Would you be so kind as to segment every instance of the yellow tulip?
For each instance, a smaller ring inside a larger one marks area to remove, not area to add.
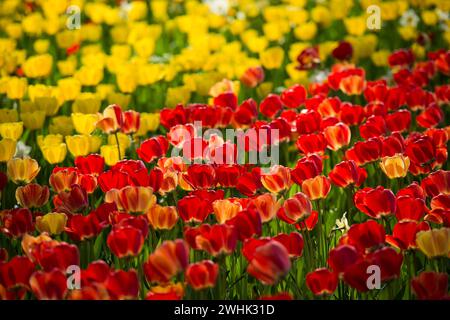
[[[70,59],[58,61],[57,64],[58,69],[62,76],[71,76],[76,72],[77,66],[77,61],[76,59],[68,58]]]
[[[116,164],[120,160],[119,158],[119,154],[118,150],[117,145],[102,145],[100,149],[100,154],[104,157],[105,161],[105,162],[108,166],[112,166]],[[121,150],[120,153],[123,158],[124,152],[124,150]]]
[[[27,79],[25,78],[11,77],[8,82],[7,85],[6,90],[6,94],[9,99],[18,100],[23,98],[27,90]]]
[[[62,94],[62,99],[65,101],[71,101],[76,99],[80,93],[81,91],[81,85],[80,81],[74,78],[66,78],[58,81],[58,87],[60,90]]]
[[[138,132],[134,135],[137,136],[145,136],[149,131],[152,132],[156,131],[159,125],[160,121],[160,114],[158,113],[141,113],[140,116],[140,126]]]
[[[380,166],[383,172],[391,179],[403,177],[407,175],[410,163],[410,161],[408,157],[401,154],[397,154],[391,157],[383,157],[380,162]]]
[[[45,120],[46,115],[44,111],[37,110],[39,111],[29,112],[23,112],[20,114],[21,120],[22,120],[25,127],[30,130],[35,130],[40,129],[43,127]]]
[[[429,258],[440,257],[448,257],[450,250],[450,228],[441,228],[439,229],[434,229],[417,233],[416,238],[416,243],[419,249]]]
[[[36,78],[47,77],[50,73],[52,69],[53,57],[49,54],[43,54],[39,55],[33,56],[26,60],[23,66],[23,70],[26,76],[30,78]]]
[[[67,147],[69,151],[74,157],[81,156],[85,156],[89,154],[90,141],[89,136],[85,135],[76,135],[72,136],[66,136],[65,139]]]
[[[55,115],[58,111],[59,109],[58,100],[54,97],[36,97],[34,101],[35,105],[38,111],[39,110],[44,111],[46,116],[51,116]]]
[[[13,122],[17,122],[18,120],[18,113],[16,109],[0,109],[0,123]]]
[[[35,41],[33,45],[34,50],[38,53],[41,54],[48,52],[48,50],[50,43],[47,39],[39,39]]]
[[[74,129],[71,117],[67,116],[55,116],[51,118],[49,126],[49,133],[52,134],[60,134],[64,136],[69,135],[71,135]]]
[[[311,40],[316,36],[317,32],[317,25],[313,22],[309,22],[300,25],[294,29],[294,34],[296,38],[303,41],[307,41]]]
[[[263,66],[267,69],[275,69],[280,67],[283,62],[284,56],[284,52],[282,48],[280,47],[273,47],[268,49],[260,54],[260,59]]]
[[[89,138],[89,153],[97,153],[100,148],[100,147],[102,144],[102,139],[100,136],[90,135]]]
[[[131,140],[129,136],[120,132],[118,132],[117,135],[119,142],[120,147],[125,150],[129,148],[131,144]],[[109,135],[108,138],[108,144],[111,145],[117,145],[117,141],[116,140],[115,135]]]
[[[97,67],[89,66],[91,67],[86,66],[82,66],[75,74],[75,78],[79,80],[82,85],[87,86],[95,86],[101,82],[104,76],[103,69],[102,67]]]
[[[67,152],[67,147],[65,143],[59,143],[61,144],[44,145],[41,149],[41,150],[46,161],[51,164],[57,164],[63,162],[66,156]]]
[[[124,94],[120,93],[112,92],[107,95],[107,97],[108,105],[115,104],[121,106],[122,110],[127,110],[131,101],[131,95]]]
[[[97,114],[72,113],[71,118],[75,129],[79,134],[88,135],[89,135],[95,130],[97,121],[99,120],[99,115]]]
[[[63,232],[66,225],[67,219],[66,214],[62,213],[54,212],[50,212],[43,216],[36,216],[36,229],[40,232],[46,232],[49,234],[57,235]]]
[[[38,162],[34,159],[28,157],[24,158],[16,158],[10,159],[7,163],[7,174],[11,181],[12,181],[16,184],[23,183],[29,183],[34,180],[38,173],[39,173],[40,169]]]
[[[23,123],[21,122],[9,122],[11,123],[6,123],[0,124],[0,135],[4,138],[13,139],[11,140],[17,141],[21,136],[23,132]]]
[[[14,155],[16,151],[16,141],[11,139],[4,139],[0,140],[0,162],[6,162],[10,160]]]
[[[346,28],[347,31],[350,35],[359,36],[363,35],[366,29],[366,20],[365,16],[362,16],[358,17],[353,17],[344,19],[344,24]]]
[[[101,105],[101,101],[97,95],[93,93],[81,93],[75,100],[72,106],[72,112],[74,113],[78,113],[93,114],[99,112]]]
[[[57,145],[62,143],[63,141],[63,136],[60,134],[49,134],[45,136],[39,135],[37,137],[37,143],[40,149],[41,148],[42,150],[42,147],[52,145]]]

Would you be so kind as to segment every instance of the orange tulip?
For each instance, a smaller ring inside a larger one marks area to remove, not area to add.
[[[218,222],[223,223],[237,215],[238,212],[242,210],[242,206],[237,202],[233,201],[230,199],[225,199],[221,200],[215,200],[212,205],[213,207],[214,213]]]
[[[273,193],[277,193],[281,191],[289,189],[292,183],[289,168],[280,165],[276,165],[271,167],[269,172],[261,172],[261,182],[266,189]]]
[[[156,204],[150,208],[146,213],[146,215],[150,225],[155,229],[166,229],[170,230],[174,227],[178,219],[178,214],[175,206],[161,206]]]
[[[36,177],[40,170],[39,164],[36,160],[29,158],[13,158],[7,162],[7,172],[8,176],[13,182],[17,184],[22,183],[30,183]]]
[[[119,210],[123,210],[129,212],[145,212],[149,210],[156,202],[156,197],[153,193],[152,188],[148,187],[138,186],[127,186],[119,190],[117,189],[112,189],[108,191],[105,195],[105,201],[109,203],[114,202],[117,206]]]
[[[327,177],[323,176],[316,176],[316,177],[305,180],[302,184],[302,191],[312,200],[320,199],[322,198],[326,198],[331,188],[330,180]]]

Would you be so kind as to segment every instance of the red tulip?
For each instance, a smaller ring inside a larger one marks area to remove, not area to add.
[[[214,188],[217,182],[216,178],[216,174],[215,170],[213,166],[208,164],[193,164],[188,167],[187,176],[185,176],[186,181],[189,183],[192,188],[197,189],[205,189]]]
[[[341,102],[339,98],[337,97],[327,97],[320,101],[317,107],[317,111],[319,112],[322,117],[337,117],[340,111],[341,107]]]
[[[261,114],[269,118],[273,118],[283,107],[282,101],[278,95],[274,94],[269,94],[265,99],[261,101],[260,106],[259,106]]]
[[[260,168],[256,168],[249,172],[245,173],[239,177],[237,181],[236,188],[239,192],[247,196],[251,196],[255,194],[257,190],[261,188],[262,186],[261,179]]]
[[[382,80],[378,80],[380,81],[368,81],[367,86],[364,91],[364,96],[368,102],[384,102],[387,96],[389,90],[387,86],[386,81]]]
[[[343,161],[338,164],[330,171],[329,176],[330,179],[333,184],[339,187],[345,188],[351,185],[360,186],[364,182],[367,177],[367,171],[363,168],[358,167],[355,161],[350,160],[348,161]]]
[[[306,283],[308,287],[314,295],[322,295],[326,294],[330,295],[333,294],[337,287],[338,282],[338,278],[336,274],[332,272],[325,268],[319,268],[314,271],[307,274],[306,277]]]
[[[6,289],[10,289],[20,287],[29,288],[29,280],[35,269],[35,264],[26,257],[20,256],[14,256],[10,261],[6,262],[0,262],[0,285],[4,286]]]
[[[216,281],[219,271],[219,265],[209,260],[205,260],[194,264],[190,264],[187,268],[185,272],[186,280],[191,287],[195,290],[199,290],[215,286]]]
[[[52,269],[54,270],[44,272],[42,271],[38,271],[33,274],[30,279],[30,285],[33,292],[37,299],[42,300],[63,300],[67,292],[67,281],[66,276],[64,271],[57,269]]]
[[[108,171],[101,173],[98,178],[98,183],[101,189],[104,193],[112,189],[121,189],[126,186],[129,185],[129,176],[127,173],[120,171],[112,170],[108,170]]]
[[[406,221],[420,221],[428,210],[427,209],[426,205],[424,200],[420,198],[415,198],[411,196],[407,195],[403,196],[397,196],[396,205],[396,217],[399,222]]]
[[[289,254],[290,258],[296,258],[301,257],[303,252],[304,242],[303,238],[301,234],[297,232],[290,232],[292,233],[288,234],[281,233],[274,237],[272,239],[280,243],[285,247]]]
[[[130,226],[126,226],[121,228],[114,228],[109,234],[107,240],[107,244],[110,249],[115,256],[121,258],[129,256],[137,256],[143,248],[145,238],[141,231],[137,228]]]
[[[88,196],[86,190],[76,183],[75,185],[72,185],[72,189],[69,191],[63,191],[58,193],[53,199],[55,207],[57,210],[70,213],[78,212],[85,208],[89,206],[89,201]]]
[[[284,90],[281,95],[281,99],[284,105],[289,108],[297,108],[301,106],[305,101],[307,94],[306,89],[301,85],[297,84]]]
[[[169,129],[174,126],[178,124],[185,124],[187,123],[187,119],[189,115],[189,109],[185,109],[182,105],[178,104],[175,108],[163,108],[160,112],[160,119],[161,125],[162,125],[167,129]]]
[[[238,127],[244,126],[248,126],[256,120],[258,114],[257,105],[255,101],[254,100],[250,98],[241,103],[237,108],[233,114],[232,119],[233,126]]]
[[[200,223],[204,221],[211,212],[213,211],[211,202],[206,199],[201,198],[196,196],[190,196],[188,195],[178,201],[177,205],[179,214],[183,221],[187,222],[191,222],[191,221]]]
[[[413,54],[411,50],[401,49],[392,53],[388,58],[388,62],[390,67],[405,67],[411,65],[414,61],[415,59]]]
[[[381,156],[384,157],[391,157],[397,154],[403,154],[405,150],[405,142],[402,136],[399,132],[395,132],[390,135],[391,136],[383,137],[382,140],[382,147]]]
[[[145,275],[149,282],[166,283],[170,281],[170,279],[180,272],[187,268],[189,261],[189,247],[186,242],[180,239],[172,241],[164,241],[149,257],[143,266]]]
[[[369,261],[370,265],[374,265],[379,267],[381,272],[381,281],[385,281],[390,280],[394,278],[398,278],[400,275],[401,268],[403,260],[403,255],[392,248],[386,247],[382,248],[368,254],[366,258]]]
[[[105,286],[111,299],[115,300],[132,299],[136,299],[139,293],[139,282],[137,272],[133,270],[126,271],[122,270],[111,272],[105,282]]]
[[[416,234],[420,231],[425,231],[430,229],[429,225],[425,222],[420,223],[413,221],[406,221],[402,222],[399,222],[394,226],[392,235],[386,235],[386,242],[402,250],[408,250],[406,249],[416,248]]]
[[[303,193],[297,193],[292,197],[286,200],[283,205],[279,210],[277,214],[279,218],[291,224],[301,221],[310,216],[312,212],[312,205],[310,200],[308,196]]]
[[[299,185],[301,185],[303,181],[310,178],[314,178],[316,176],[321,174],[323,169],[322,158],[315,154],[305,157],[301,158],[297,163],[294,169],[291,169],[291,177],[293,181]]]
[[[380,116],[370,116],[366,121],[366,122],[359,127],[361,137],[366,140],[372,138],[378,137],[386,134],[387,132],[387,126],[384,117]]]
[[[298,114],[295,121],[296,125],[297,133],[302,134],[309,134],[317,132],[320,130],[321,124],[322,119],[320,114],[317,111],[313,110],[306,110],[305,108],[305,110]]]
[[[248,273],[266,285],[272,285],[276,283],[280,277],[284,276],[291,268],[291,263],[289,258],[289,254],[285,247],[276,241],[272,240],[256,249],[252,259],[249,262],[247,269]]]
[[[371,138],[366,141],[362,141],[356,142],[352,148],[347,150],[345,154],[346,159],[353,160],[360,166],[364,165],[364,164],[378,160],[381,156],[382,146],[381,140],[378,138]]]
[[[389,215],[395,213],[396,209],[396,200],[395,196],[391,190],[379,186],[375,189],[369,188],[365,188],[356,192],[354,196],[354,202],[356,207],[367,215],[372,218],[378,219],[384,216]]]
[[[363,250],[372,248],[380,245],[385,242],[385,231],[383,226],[372,220],[363,223],[353,224],[348,231],[348,242],[359,250]]]
[[[418,198],[424,200],[426,199],[424,191],[420,185],[416,182],[413,182],[413,183],[404,188],[399,190],[397,193],[397,198],[401,197],[402,196],[409,196],[413,198]]]
[[[77,241],[82,241],[96,236],[102,231],[103,227],[101,222],[96,214],[92,212],[86,216],[80,214],[70,215],[65,228],[65,232],[69,235],[72,240]]]
[[[239,165],[233,165],[221,164],[223,165],[218,165],[215,170],[216,177],[217,179],[217,183],[222,187],[234,187],[237,185],[239,177],[242,176],[243,171],[243,167]]]
[[[97,154],[91,154],[87,156],[84,156],[86,157],[80,156],[76,157],[74,162],[76,166],[80,173],[85,174],[91,174],[96,176],[100,175],[103,171],[104,169],[105,161],[103,157]]]
[[[65,271],[69,266],[74,265],[79,265],[79,251],[77,246],[62,242],[45,241],[37,243],[31,250],[31,257],[46,271],[50,271],[56,268]]]
[[[346,124],[351,126],[355,125],[359,125],[363,121],[364,117],[364,108],[361,106],[357,105],[353,105],[347,102],[345,102],[341,104],[339,116],[340,120]]]
[[[217,256],[221,254],[231,254],[235,249],[237,242],[237,232],[234,226],[226,224],[217,224],[215,225],[203,224],[195,228],[187,227],[184,232],[186,240],[194,250],[203,250],[214,256]]]
[[[437,300],[444,299],[448,298],[448,276],[446,273],[428,272],[424,271],[416,277],[412,279],[411,284],[412,289],[416,296],[421,300]]]
[[[444,117],[444,113],[440,107],[436,104],[432,104],[426,108],[423,112],[416,117],[417,124],[420,126],[424,128],[429,128],[437,126],[443,119]]]
[[[140,113],[136,111],[132,110],[126,110],[128,111],[123,112],[123,123],[121,127],[121,131],[125,134],[131,134],[135,133],[139,130],[140,124]]]
[[[432,173],[427,177],[422,180],[421,185],[426,194],[430,197],[434,197],[440,194],[450,194],[450,171],[439,170]]]
[[[153,137],[146,140],[142,142],[140,146],[136,150],[139,157],[144,161],[149,163],[160,157],[164,156],[167,152],[168,148],[168,143],[166,139],[162,136],[156,136],[158,137]]]
[[[387,129],[392,132],[397,131],[401,132],[406,131],[408,131],[411,124],[411,111],[402,109],[388,115],[385,117]]]
[[[238,104],[238,100],[236,94],[232,92],[224,92],[215,97],[213,102],[214,106],[231,108],[230,109],[233,111],[237,110],[236,109]]]
[[[306,134],[299,136],[299,137],[296,143],[297,148],[305,155],[309,155],[314,153],[323,154],[327,145],[327,142],[323,133],[317,133],[315,134]]]

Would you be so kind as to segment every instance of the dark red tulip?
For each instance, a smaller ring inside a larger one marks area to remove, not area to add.
[[[15,288],[20,287],[29,288],[29,280],[35,268],[35,265],[29,258],[21,256],[14,256],[10,261],[6,262],[0,262],[0,284],[7,289]]]
[[[416,296],[421,300],[437,300],[444,299],[448,298],[448,275],[445,273],[430,272],[424,271],[416,277],[412,279],[411,284],[412,289]]]
[[[2,212],[2,216],[0,216],[0,220],[2,223],[0,230],[7,235],[15,238],[20,237],[26,233],[30,233],[34,231],[33,217],[31,211],[25,208],[18,208],[16,209],[12,209]]]
[[[243,241],[246,239],[251,237],[255,235],[260,237],[262,230],[262,222],[261,217],[257,211],[249,209],[250,210],[245,210],[240,212],[235,216],[226,222],[226,224],[234,226],[236,232],[239,240]]]
[[[337,274],[342,275],[346,270],[349,267],[355,263],[362,258],[361,254],[354,246],[350,245],[346,245],[344,244],[334,248],[329,252],[329,256],[327,262],[331,269]]]
[[[333,49],[332,54],[333,57],[338,60],[350,60],[353,54],[353,48],[351,44],[349,42],[345,41],[341,41],[335,49]]]

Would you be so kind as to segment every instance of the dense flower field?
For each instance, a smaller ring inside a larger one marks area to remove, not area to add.
[[[303,0],[261,1],[233,0],[175,1],[3,0],[0,4],[0,299],[448,299],[450,244],[450,176],[448,157],[450,102],[450,1],[440,0],[356,1],[348,0],[312,1]]]

